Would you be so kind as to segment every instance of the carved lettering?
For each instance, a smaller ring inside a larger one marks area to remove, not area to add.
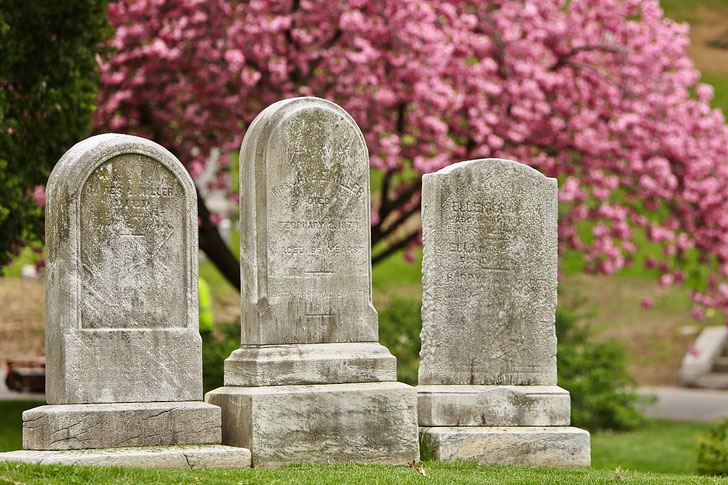
[[[185,218],[183,191],[174,175],[156,161],[138,155],[121,155],[98,167],[88,178],[82,190],[81,209],[81,260],[84,271],[83,276],[81,307],[81,326],[88,329],[107,328],[149,328],[186,326],[186,298],[184,238],[186,229],[183,222]]]

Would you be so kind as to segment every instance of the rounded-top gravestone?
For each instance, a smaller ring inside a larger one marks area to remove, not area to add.
[[[377,318],[371,296],[369,170],[367,147],[362,134],[353,119],[336,104],[316,98],[296,98],[275,103],[262,112],[250,126],[242,144],[240,160],[241,200],[242,341],[247,344],[280,344],[354,342],[374,342],[378,341]]]
[[[47,280],[46,307],[47,400],[51,404],[199,400],[202,396],[201,361],[201,341],[198,330],[197,281],[197,217],[196,192],[189,174],[171,153],[156,143],[135,136],[107,134],[89,138],[72,147],[56,165],[48,181],[46,214]]]

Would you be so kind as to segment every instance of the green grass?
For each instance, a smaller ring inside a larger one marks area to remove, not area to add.
[[[0,420],[0,451],[10,451],[22,448],[22,412],[27,409],[45,404],[45,403],[37,401],[19,401],[4,401],[0,402],[0,416],[3,416]],[[0,477],[0,484],[2,480]]]
[[[703,7],[710,10],[723,10],[728,9],[728,0],[660,0],[660,5],[664,11],[665,15],[679,21],[687,21],[691,23],[699,22],[699,18],[694,14],[697,7]]]
[[[425,461],[422,465],[427,474],[426,478],[408,466],[367,465],[359,464],[327,465],[293,465],[273,470],[265,469],[186,471],[171,470],[73,467],[0,463],[0,480],[12,483],[41,483],[45,484],[62,483],[104,484],[113,483],[204,483],[217,484],[240,483],[244,484],[263,483],[267,484],[284,483],[337,484],[453,484],[597,484],[616,483],[614,470],[596,468],[578,469],[566,469],[535,467],[484,466],[469,462],[446,464]],[[651,484],[655,483],[678,484],[692,483],[699,484],[727,483],[725,479],[679,475],[656,474],[647,472],[622,471],[622,476],[633,484]]]
[[[373,267],[373,285],[379,289],[386,290],[391,286],[407,285],[414,284],[421,284],[421,273],[422,249],[420,247],[415,251],[416,259],[413,263],[405,260],[402,255],[404,251],[399,251]]]
[[[613,470],[619,465],[624,470],[634,470],[676,474],[690,474],[695,472],[696,449],[698,436],[705,434],[710,426],[710,423],[680,422],[661,420],[649,420],[646,425],[636,430],[616,433],[610,432],[600,432],[592,435],[592,467]]]
[[[713,86],[715,95],[711,103],[712,108],[720,108],[724,114],[728,112],[728,77],[722,73],[716,73],[708,71],[703,71],[701,77],[701,82],[708,84]]]

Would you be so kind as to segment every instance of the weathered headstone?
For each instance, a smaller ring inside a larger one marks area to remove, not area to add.
[[[87,138],[70,149],[54,168],[47,186],[46,223],[46,392],[48,404],[23,413],[23,445],[25,450],[81,450],[126,447],[215,444],[221,442],[221,413],[218,407],[202,402],[201,340],[198,329],[197,266],[197,210],[195,185],[175,156],[157,144],[134,136],[110,134]],[[250,463],[248,450],[194,446],[171,453],[136,448],[128,454],[111,453],[105,464],[133,463],[166,467],[186,456],[201,467],[218,465],[241,467]],[[0,459],[74,463],[104,462],[104,452],[21,452],[3,455]]]
[[[273,466],[298,462],[341,462],[348,461],[402,463],[418,459],[415,389],[396,381],[396,360],[378,341],[378,324],[371,291],[369,169],[367,148],[359,128],[345,111],[333,103],[318,98],[298,98],[278,102],[262,112],[250,126],[243,141],[240,156],[241,206],[241,311],[242,345],[225,362],[225,386],[207,394],[206,400],[223,408],[223,443],[251,448],[254,466]]]
[[[588,432],[567,426],[571,423],[569,392],[557,387],[555,319],[557,279],[557,182],[529,167],[508,160],[492,159],[458,163],[423,177],[423,267],[422,344],[418,394],[420,432],[438,460],[475,460],[488,464],[588,466],[590,459]]]

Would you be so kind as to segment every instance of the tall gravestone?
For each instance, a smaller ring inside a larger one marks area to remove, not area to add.
[[[476,460],[485,464],[588,466],[590,462],[589,433],[570,426],[570,400],[568,392],[557,386],[555,315],[557,295],[557,182],[529,167],[506,159],[464,161],[423,177],[423,266],[422,343],[418,391],[419,424],[422,437],[437,460]]]
[[[26,451],[0,458],[30,461],[175,467],[243,467],[249,465],[249,451],[222,447],[192,447],[105,452],[104,448],[219,444],[221,440],[221,413],[218,407],[202,402],[201,340],[198,329],[197,205],[195,188],[186,170],[172,154],[157,144],[134,136],[110,134],[91,137],[75,145],[57,163],[47,185],[46,224],[46,393],[48,404],[23,413],[23,446]]]
[[[396,360],[378,341],[377,314],[372,304],[370,245],[369,157],[362,133],[352,119],[341,107],[319,98],[298,98],[278,102],[264,110],[248,128],[240,152],[241,290],[242,346],[225,361],[225,386],[207,394],[206,401],[223,407],[223,443],[251,448],[254,466],[274,466],[298,462],[360,462],[406,463],[418,458],[415,389],[396,381]]]

